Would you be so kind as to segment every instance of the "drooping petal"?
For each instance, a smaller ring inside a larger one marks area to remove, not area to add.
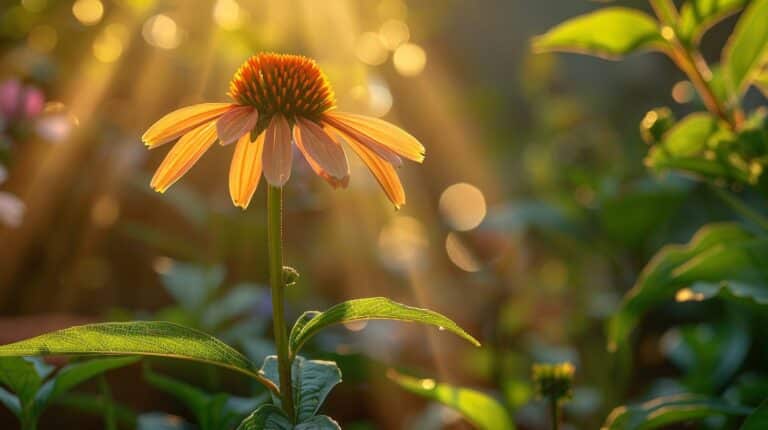
[[[186,134],[174,145],[158,168],[151,182],[151,186],[154,190],[163,193],[190,169],[211,146],[217,139],[215,121],[211,121],[198,127]]]
[[[323,115],[323,122],[331,127],[348,140],[357,142],[374,152],[378,157],[383,159],[396,167],[402,166],[402,159],[393,151],[385,146],[381,143],[359,130],[353,125],[341,119],[327,115]]]
[[[385,160],[381,158],[373,151],[365,145],[350,139],[347,143],[366,165],[377,180],[387,196],[398,210],[406,201],[405,193],[402,185],[394,167]]]
[[[239,106],[230,110],[219,118],[217,122],[217,132],[221,145],[227,145],[236,141],[245,134],[248,133],[255,127],[258,120],[258,111],[252,107],[248,106]]]
[[[282,187],[290,177],[292,161],[291,133],[288,121],[280,114],[275,114],[272,118],[265,132],[264,147],[262,159],[263,161],[263,171],[267,182],[276,187]]]
[[[344,122],[388,148],[404,158],[418,162],[423,162],[425,155],[425,147],[414,137],[400,128],[390,123],[377,118],[354,114],[336,111],[329,111],[324,116],[329,116]]]
[[[294,139],[297,146],[314,171],[329,182],[333,187],[344,186],[348,183],[349,169],[346,156],[340,144],[332,139],[318,124],[310,120],[299,118],[294,128]]]
[[[174,140],[192,130],[202,124],[212,120],[224,114],[238,105],[228,103],[203,103],[182,108],[174,111],[164,116],[150,127],[142,136],[142,141],[150,148],[154,148]]]
[[[250,133],[245,133],[237,142],[229,173],[229,189],[232,200],[235,206],[245,209],[247,208],[258,185],[262,171],[262,153],[264,145],[265,133],[261,133],[255,141],[251,142],[250,137]]]

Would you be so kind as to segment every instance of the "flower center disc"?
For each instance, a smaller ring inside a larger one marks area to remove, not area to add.
[[[293,121],[297,116],[318,121],[321,114],[335,106],[335,102],[333,92],[325,76],[314,61],[303,56],[266,53],[250,57],[236,72],[230,84],[229,96],[238,103],[255,107],[259,111],[260,120],[267,120],[277,113],[284,115],[289,121]]]

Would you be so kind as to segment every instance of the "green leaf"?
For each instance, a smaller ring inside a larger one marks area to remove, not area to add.
[[[436,326],[442,330],[447,330],[479,347],[479,342],[448,318],[434,311],[404,305],[383,297],[356,299],[337,304],[307,321],[306,316],[300,317],[299,321],[302,326],[297,329],[291,331],[290,342],[292,351],[295,355],[307,340],[321,330],[331,325],[363,320],[394,320],[406,322],[417,322]]]
[[[708,140],[718,129],[718,121],[708,113],[698,112],[690,115],[681,120],[664,135],[661,144],[664,152],[676,157],[683,157],[697,155],[705,148]]]
[[[761,73],[757,75],[755,79],[755,83],[759,90],[768,98],[768,66]]]
[[[35,355],[134,355],[167,357],[201,362],[227,368],[247,375],[266,385],[270,389],[275,390],[274,386],[255,370],[255,366],[244,356],[224,343],[205,333],[172,323],[164,322],[141,321],[137,322],[103,323],[78,326],[56,331],[14,343],[0,346],[0,357]]]
[[[657,398],[638,405],[622,406],[615,409],[611,412],[601,430],[649,430],[672,424],[697,420],[717,415],[747,415],[751,409],[727,403],[721,400],[688,394],[670,396]]]
[[[618,59],[625,55],[642,50],[665,49],[666,43],[660,34],[658,22],[648,15],[638,10],[620,7],[610,7],[570,19],[556,26],[543,35],[533,38],[533,49],[538,52],[560,51],[582,53],[609,59]]]
[[[709,224],[699,230],[687,245],[669,245],[661,249],[645,267],[635,285],[625,296],[619,309],[609,322],[609,349],[616,350],[617,345],[627,344],[627,339],[642,314],[654,306],[674,298],[679,290],[700,282],[737,281],[757,285],[768,286],[768,238],[756,237],[739,225],[730,223]]]
[[[768,14],[768,0],[753,0],[742,15],[723,51],[722,62],[724,66],[728,84],[732,94],[737,97],[741,96],[754,81],[768,60]]]
[[[151,371],[148,366],[144,368],[144,377],[147,382],[155,388],[172,395],[182,404],[195,415],[196,421],[204,429],[204,423],[208,421],[208,411],[210,396],[202,390],[198,388],[158,373]]]
[[[149,367],[145,367],[144,375],[146,380],[154,387],[172,395],[191,411],[195,416],[197,423],[202,430],[216,430],[224,428],[231,428],[241,420],[246,415],[266,400],[265,396],[259,396],[247,399],[234,397],[224,393],[210,394],[192,385],[152,371]]]
[[[36,394],[35,401],[36,415],[42,413],[43,409],[49,404],[49,402],[87,380],[110,370],[126,366],[136,362],[141,358],[137,357],[119,357],[113,358],[94,359],[78,363],[71,364],[61,369],[52,380],[47,381]]]
[[[298,356],[293,360],[292,371],[293,392],[296,417],[297,422],[304,422],[315,415],[334,386],[341,382],[341,372],[336,363],[330,361],[308,360]],[[279,386],[278,360],[276,356],[268,356],[263,363],[262,371],[275,385]],[[273,395],[273,402],[280,407],[280,399]]]
[[[437,383],[431,379],[417,379],[391,370],[386,374],[389,378],[403,388],[417,395],[436,401],[457,411],[480,430],[513,430],[515,427],[511,418],[502,405],[494,398],[484,393],[472,389],[452,386],[447,384]]]
[[[601,228],[610,239],[628,247],[637,247],[645,243],[654,231],[677,210],[687,194],[685,188],[663,184],[650,184],[643,182],[634,186],[628,185],[614,195],[605,196],[600,203],[599,218]]]
[[[18,417],[21,413],[21,404],[18,397],[0,386],[0,402],[9,409],[12,413]]]
[[[254,285],[242,285],[234,288],[221,298],[206,305],[202,317],[202,322],[205,327],[213,328],[217,327],[243,314],[248,311],[255,309],[264,297],[264,292]]]
[[[300,423],[294,426],[289,421],[280,408],[273,405],[263,405],[255,411],[240,424],[237,430],[341,430],[341,427],[334,420],[329,417],[322,415],[312,417],[308,420]]]
[[[293,426],[288,418],[287,418],[279,407],[272,405],[263,405],[242,421],[237,430],[292,430]]]
[[[33,400],[35,395],[42,385],[42,379],[38,373],[34,362],[28,358],[16,357],[5,357],[0,359],[0,382],[11,390],[18,397],[22,409],[27,408]]]
[[[196,430],[196,427],[186,422],[178,416],[159,412],[150,412],[142,414],[138,417],[136,429],[139,430]]]
[[[698,44],[701,37],[707,30],[722,20],[737,12],[747,4],[750,0],[688,0],[681,6],[679,14],[679,20],[677,26],[677,35],[683,41]]]
[[[729,173],[726,164],[709,156],[710,141],[721,131],[718,121],[708,113],[698,112],[687,116],[663,135],[661,142],[651,147],[645,162],[648,167],[660,170],[678,170],[706,177],[726,177]]]
[[[341,430],[340,425],[335,421],[329,417],[324,415],[318,415],[320,416],[315,416],[306,421],[300,423],[295,426],[293,430]]]
[[[685,373],[683,380],[689,390],[700,393],[715,392],[732,379],[734,375],[742,365],[749,349],[751,341],[749,329],[742,319],[736,315],[724,321],[713,323],[680,326],[673,329],[663,336],[662,348],[671,361]]]
[[[206,301],[217,287],[221,284],[224,278],[224,270],[221,266],[207,267],[203,267],[196,265],[178,262],[174,262],[170,270],[162,275],[163,283],[166,289],[183,308],[189,311],[196,311],[202,308]]]
[[[102,416],[106,409],[112,408],[116,419],[123,427],[135,429],[137,426],[137,415],[133,410],[125,405],[116,402],[102,395],[87,394],[70,392],[65,396],[60,397],[54,400],[55,404],[60,405],[90,414]]]
[[[748,417],[742,425],[741,430],[762,430],[768,428],[768,400],[766,400],[751,414]]]
[[[759,305],[768,305],[768,289],[764,285],[752,284],[735,281],[721,281],[716,283],[710,282],[699,282],[695,283],[690,287],[695,296],[703,300],[709,299],[718,296],[729,299],[741,299]]]

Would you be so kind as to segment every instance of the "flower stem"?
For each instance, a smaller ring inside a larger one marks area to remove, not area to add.
[[[559,428],[560,421],[559,404],[558,399],[554,396],[549,397],[550,404],[550,408],[552,424],[552,430],[558,430]]]
[[[284,291],[282,249],[282,188],[269,186],[267,207],[268,215],[268,245],[270,282],[272,299],[274,336],[277,348],[279,375],[279,385],[281,396],[282,409],[290,419],[294,420],[294,410],[291,371],[291,360],[289,353],[287,328],[284,313]]]

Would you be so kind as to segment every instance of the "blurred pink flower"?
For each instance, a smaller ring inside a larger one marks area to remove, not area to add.
[[[9,79],[0,83],[0,116],[7,119],[28,119],[36,116],[43,110],[44,102],[44,96],[41,90],[31,85],[24,85],[17,79]]]

